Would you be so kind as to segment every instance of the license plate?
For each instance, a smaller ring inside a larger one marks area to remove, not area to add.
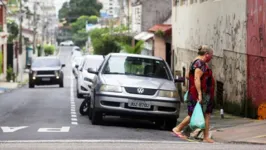
[[[150,102],[144,101],[134,100],[130,100],[129,99],[128,104],[129,107],[138,108],[150,109],[151,107],[151,106]]]
[[[42,78],[42,81],[50,81],[50,78]]]

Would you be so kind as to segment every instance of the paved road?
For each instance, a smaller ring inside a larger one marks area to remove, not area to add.
[[[122,149],[127,148],[134,147],[143,149],[148,147],[163,148],[184,147],[184,149],[190,148],[191,142],[183,141],[173,136],[168,132],[157,128],[150,122],[116,118],[105,118],[105,123],[101,126],[96,126],[92,125],[87,116],[80,116],[78,110],[82,100],[75,97],[75,82],[71,70],[70,57],[71,47],[67,48],[61,48],[60,55],[61,60],[66,64],[66,68],[64,68],[65,80],[64,79],[65,87],[60,89],[58,86],[42,86],[31,89],[26,86],[11,92],[0,95],[0,148],[5,147],[11,149],[16,149],[16,146],[21,146],[21,149],[26,149],[32,146],[39,149],[46,147],[53,146],[63,149],[67,146],[78,149],[83,148],[79,145],[89,146],[96,149],[102,146],[102,150],[107,147],[108,143],[112,146],[116,145]],[[169,141],[174,142],[173,144],[151,143],[155,141]],[[21,142],[36,142],[36,140],[48,143],[36,144],[26,144]],[[198,148],[205,145],[193,143],[193,147]],[[65,142],[69,144],[59,144],[49,143],[56,140],[60,143]],[[3,144],[3,142],[15,142],[19,142],[18,144],[10,143]],[[229,147],[225,145],[225,146],[218,144],[218,147],[223,148]],[[103,140],[106,142],[102,145],[98,142]],[[86,140],[82,143],[74,143],[81,140]],[[146,143],[138,144],[140,141],[146,141]]]

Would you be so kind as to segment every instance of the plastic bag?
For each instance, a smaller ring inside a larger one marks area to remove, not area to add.
[[[198,129],[196,128],[205,129],[205,120],[201,106],[201,105],[198,101],[197,103],[192,114],[190,122],[190,128],[193,130]]]
[[[184,102],[186,103],[188,99],[188,91],[187,91],[184,96]]]

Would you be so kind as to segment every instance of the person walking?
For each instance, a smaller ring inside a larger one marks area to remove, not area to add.
[[[213,71],[209,68],[208,63],[212,60],[213,54],[213,50],[207,46],[203,45],[199,47],[198,51],[198,55],[193,61],[190,66],[189,71],[186,76],[186,77],[189,81],[188,97],[187,104],[188,112],[188,116],[184,118],[184,119],[179,125],[172,129],[173,133],[177,136],[181,138],[186,139],[187,137],[181,133],[182,129],[190,123],[190,119],[194,109],[198,101],[202,104],[205,120],[205,125],[203,142],[213,143],[214,141],[213,140],[209,138],[209,129],[210,117],[214,107],[214,88],[215,84],[212,72]]]

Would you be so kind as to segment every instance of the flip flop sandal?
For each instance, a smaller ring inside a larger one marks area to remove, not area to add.
[[[181,134],[183,133],[178,133],[172,132],[172,136],[173,135],[182,139],[186,139],[188,138],[184,135]]]

